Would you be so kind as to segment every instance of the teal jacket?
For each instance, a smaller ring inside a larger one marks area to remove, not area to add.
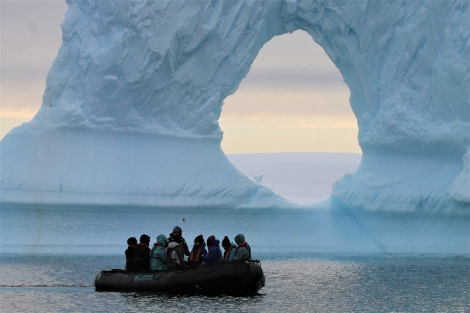
[[[157,241],[153,246],[151,252],[151,258],[150,260],[151,270],[167,270],[166,262],[167,260],[166,250],[167,242],[167,238],[165,235],[161,234],[157,237]]]

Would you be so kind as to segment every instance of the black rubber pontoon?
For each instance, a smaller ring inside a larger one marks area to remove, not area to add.
[[[265,285],[265,277],[260,262],[256,261],[230,262],[208,263],[199,267],[190,267],[173,271],[131,271],[119,270],[103,271],[98,274],[95,280],[95,287],[97,291],[135,291],[158,292],[185,294],[208,294],[215,295],[219,294],[236,295],[255,295]]]

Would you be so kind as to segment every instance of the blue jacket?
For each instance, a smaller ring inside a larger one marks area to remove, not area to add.
[[[204,259],[204,262],[220,262],[222,259],[222,253],[220,247],[219,248],[220,241],[216,239],[217,240],[215,240],[211,242],[211,246],[209,248],[208,255],[202,259]]]

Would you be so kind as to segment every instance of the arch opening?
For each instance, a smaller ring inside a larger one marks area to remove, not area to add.
[[[225,98],[219,124],[224,133],[221,145],[226,155],[240,171],[288,199],[298,203],[312,203],[326,199],[330,195],[333,183],[347,173],[352,173],[360,163],[361,153],[357,138],[358,128],[356,119],[349,104],[349,90],[336,67],[323,50],[305,31],[300,30],[290,34],[286,34],[275,37],[264,45],[235,94]]]

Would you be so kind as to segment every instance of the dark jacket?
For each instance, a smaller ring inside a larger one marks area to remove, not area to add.
[[[134,270],[135,266],[134,265],[134,252],[136,248],[136,246],[134,245],[129,245],[127,249],[125,250],[126,262],[125,269],[129,271]]]
[[[184,255],[189,256],[190,254],[190,252],[187,244],[185,240],[181,235],[177,235],[173,233],[171,233],[168,238],[168,242],[176,242],[180,244]]]
[[[134,252],[134,261],[135,269],[138,270],[150,270],[150,255],[151,251],[148,245],[147,245],[143,243],[139,243],[136,248]]]
[[[220,241],[216,239],[217,240],[215,240],[211,242],[211,246],[209,248],[208,254],[207,256],[203,258],[204,262],[220,262],[222,259],[222,254],[221,250],[219,246]]]

